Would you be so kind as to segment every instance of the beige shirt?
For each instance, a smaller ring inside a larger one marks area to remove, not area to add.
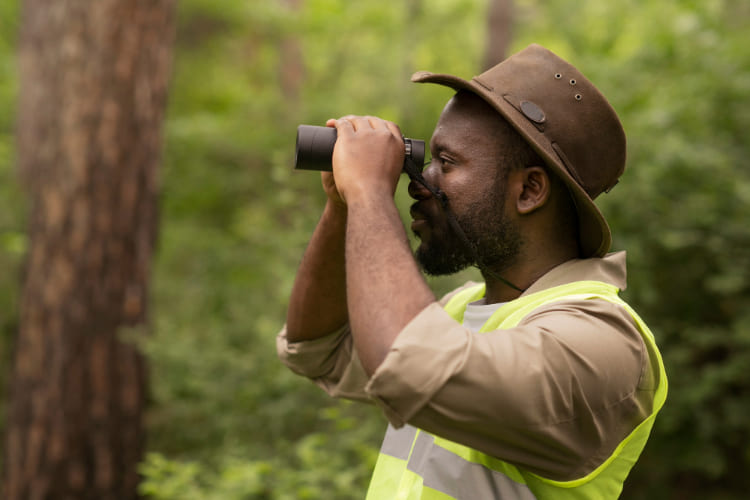
[[[317,340],[288,343],[283,329],[276,340],[279,357],[292,371],[310,378],[332,396],[376,402],[394,427],[410,424],[514,464],[553,480],[573,480],[588,474],[609,457],[616,446],[650,413],[658,379],[658,368],[649,359],[649,353],[631,315],[620,306],[604,300],[565,300],[537,308],[514,328],[475,334],[452,318],[442,308],[454,292],[425,308],[401,331],[386,358],[369,380],[358,361],[348,326]],[[584,280],[602,281],[624,289],[626,285],[625,252],[619,252],[600,258],[569,261],[551,270],[525,291],[525,295],[570,282]]]

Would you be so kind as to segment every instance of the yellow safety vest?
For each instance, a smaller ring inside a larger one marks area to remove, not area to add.
[[[618,289],[613,285],[596,281],[578,281],[545,290],[519,298],[500,307],[480,329],[480,333],[500,329],[512,328],[531,312],[540,307],[561,300],[600,299],[623,306],[636,322],[649,353],[650,363],[658,365],[659,378],[651,414],[632,431],[616,448],[609,458],[586,476],[570,481],[556,481],[542,477],[466,446],[445,439],[408,425],[397,430],[389,425],[376,465],[367,495],[367,500],[442,500],[446,499],[469,500],[498,498],[547,500],[588,499],[607,500],[617,498],[621,492],[624,481],[645,446],[656,415],[663,405],[667,394],[667,380],[663,363],[652,333],[633,309],[618,296]],[[467,304],[484,297],[484,284],[461,291],[446,304],[445,310],[455,319],[461,323]]]

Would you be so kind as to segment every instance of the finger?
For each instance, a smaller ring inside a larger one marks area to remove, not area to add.
[[[400,129],[395,123],[376,117],[369,116],[365,118],[367,118],[372,128],[376,130],[385,130],[389,131],[392,135],[399,139],[403,139]]]
[[[337,120],[338,122],[344,121],[349,122],[350,126],[351,124],[352,129],[356,131],[359,127],[358,128],[358,123],[362,118],[362,117],[355,115],[353,115],[349,114],[342,117]]]
[[[337,130],[337,134],[342,135],[349,135],[353,134],[356,129],[354,124],[351,120],[346,117],[335,120],[335,127]]]
[[[329,171],[321,171],[321,179],[324,187],[331,185],[335,186],[335,180],[333,176],[333,172]]]
[[[370,116],[355,116],[350,118],[350,120],[354,127],[355,131],[364,131],[370,129],[377,129],[378,127],[377,122],[378,118]]]
[[[395,136],[403,141],[403,135],[401,131],[399,126],[392,122],[388,121],[387,120],[386,124],[388,128],[394,136]]]
[[[367,122],[372,129],[382,129],[386,127],[386,125],[385,120],[382,119],[378,117],[372,116],[367,116],[364,118],[368,121]]]

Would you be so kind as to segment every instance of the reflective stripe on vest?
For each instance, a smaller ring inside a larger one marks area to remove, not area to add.
[[[667,390],[667,381],[662,360],[651,332],[632,308],[619,298],[617,288],[605,283],[593,281],[580,281],[541,291],[509,302],[495,312],[479,331],[483,332],[514,327],[532,311],[544,305],[561,300],[603,299],[624,307],[636,322],[649,353],[649,360],[658,367],[659,379],[651,414],[632,431],[617,447],[608,459],[588,475],[571,481],[555,481],[539,476],[468,447],[436,436],[408,425],[397,430],[389,425],[368,491],[367,500],[421,500],[528,499],[609,499],[619,497],[625,479],[638,458],[648,438],[656,414],[665,402]],[[457,321],[462,321],[466,305],[484,296],[484,284],[461,291],[449,301],[444,309]]]

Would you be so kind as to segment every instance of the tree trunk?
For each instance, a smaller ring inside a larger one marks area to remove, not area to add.
[[[161,130],[171,63],[174,0],[98,0],[94,2],[27,0],[23,3],[19,61],[21,86],[18,113],[18,153],[20,172],[30,197],[29,245],[20,308],[20,326],[15,348],[7,422],[4,461],[4,499],[135,499],[138,480],[136,468],[144,446],[143,414],[146,386],[145,363],[135,344],[122,338],[145,330],[147,321],[148,285],[157,224],[157,166],[160,159]]]
[[[304,78],[304,67],[301,47],[297,36],[293,33],[287,33],[281,40],[280,44],[279,63],[279,78],[283,95],[286,101],[293,107],[298,101],[300,89]],[[302,5],[302,0],[283,0],[282,3],[291,15],[298,15]]]
[[[490,0],[488,11],[487,42],[483,63],[483,70],[489,69],[506,58],[512,39],[513,13],[513,0]]]

